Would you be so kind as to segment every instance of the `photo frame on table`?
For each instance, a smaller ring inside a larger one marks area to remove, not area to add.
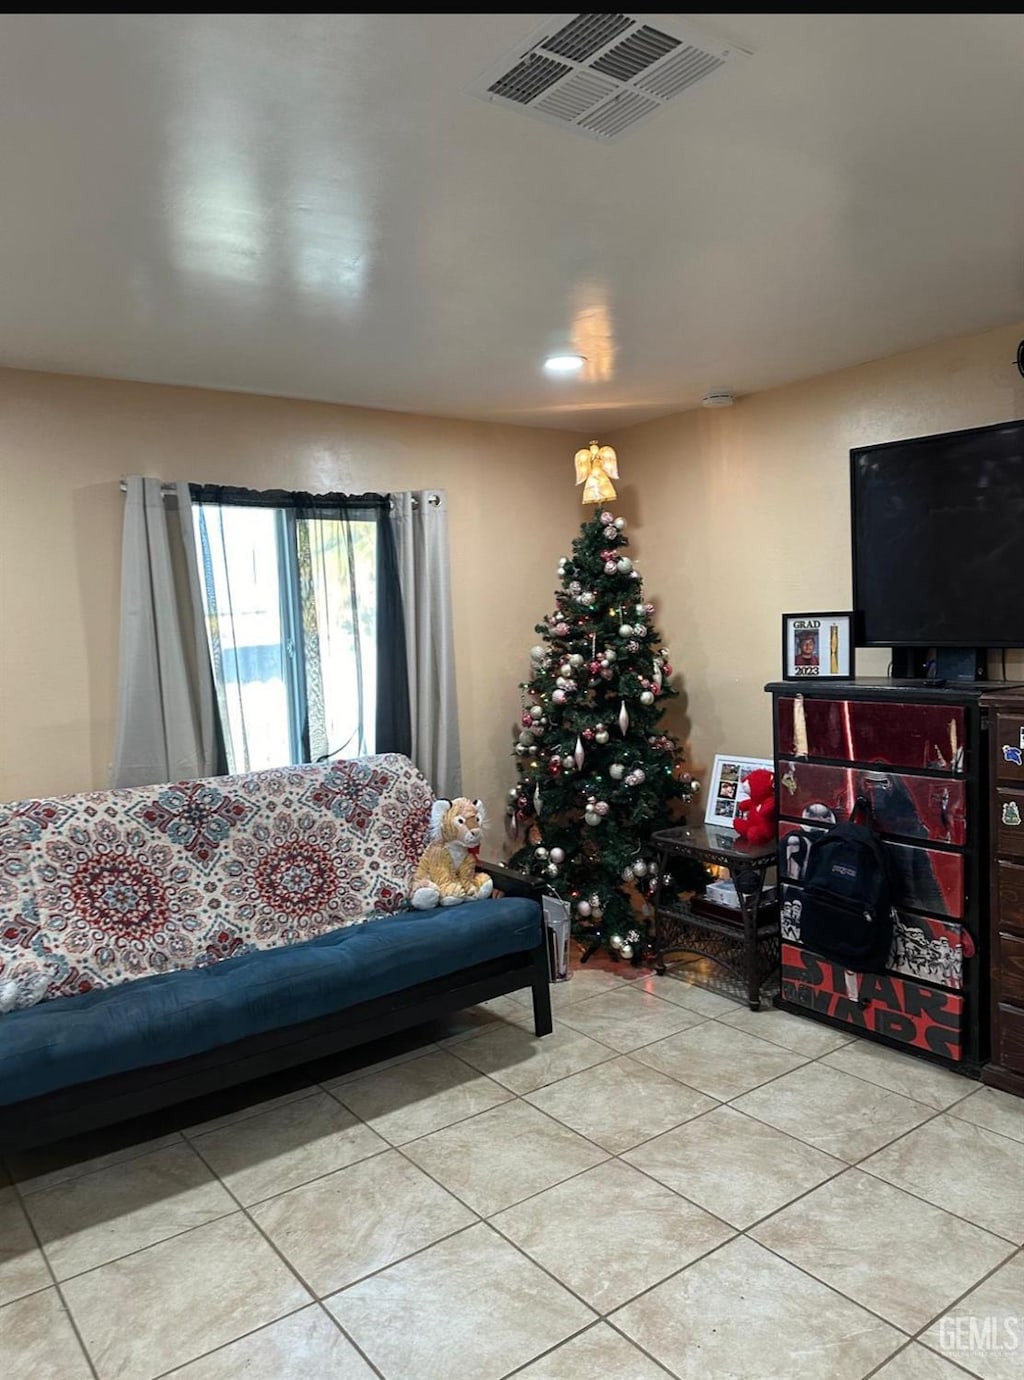
[[[774,772],[774,762],[770,759],[758,759],[728,754],[718,754],[715,758],[706,799],[705,824],[722,828],[732,829],[738,801],[750,795],[744,783],[751,772],[759,768]]]
[[[846,680],[854,677],[854,614],[850,611],[782,614],[782,629],[783,679],[796,681],[808,678]]]

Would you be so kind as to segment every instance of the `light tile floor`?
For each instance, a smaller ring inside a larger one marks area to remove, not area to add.
[[[371,1380],[658,1380],[948,1380],[1024,1378],[1024,1101],[773,1009],[758,1013],[678,979],[583,968],[555,992],[556,1034],[535,1041],[526,993],[488,1003],[438,1026],[83,1141],[15,1158],[0,1170],[0,1375],[5,1380]]]

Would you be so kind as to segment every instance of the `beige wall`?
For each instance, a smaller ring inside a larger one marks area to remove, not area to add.
[[[116,685],[121,475],[132,473],[236,484],[358,491],[442,486],[449,493],[465,787],[487,799],[496,817],[515,772],[508,752],[535,621],[551,607],[557,556],[567,552],[582,516],[570,466],[577,439],[570,433],[484,425],[241,395],[0,370],[0,799],[105,785],[112,743]],[[1024,415],[1024,385],[1012,363],[1024,322],[749,397],[724,412],[687,412],[599,438],[617,445],[623,477],[619,502],[685,696],[672,705],[670,724],[683,736],[693,768],[704,769],[718,750],[768,756],[771,746],[769,705],[761,686],[779,676],[781,612],[850,607],[848,453],[851,446],[990,423]],[[885,652],[859,654],[859,672],[885,674]],[[499,469],[504,483],[514,473],[515,497],[498,494]],[[1024,678],[1024,657],[1013,654],[1008,669]]]
[[[627,429],[610,438],[628,482],[621,511],[632,523],[647,593],[658,605],[657,621],[671,652],[685,698],[673,706],[674,727],[689,741],[691,766],[704,769],[721,750],[752,756],[771,756],[771,723],[764,683],[781,677],[781,613],[850,608],[849,449],[854,446],[993,423],[1024,416],[1024,384],[1013,363],[1022,324],[956,340],[748,397],[726,411],[692,411]],[[858,673],[885,675],[888,653],[872,649],[857,655]],[[1008,674],[1024,676],[1024,657],[1008,656]]]
[[[448,490],[453,560],[453,593],[465,789],[484,797],[500,821],[504,792],[515,776],[509,749],[536,620],[551,607],[557,558],[575,532],[579,511],[571,465],[576,442],[570,433],[475,424],[268,398],[0,370],[0,799],[105,786],[112,749],[117,677],[121,475],[139,473],[170,479],[355,492],[437,487]],[[512,475],[516,498],[503,494]]]

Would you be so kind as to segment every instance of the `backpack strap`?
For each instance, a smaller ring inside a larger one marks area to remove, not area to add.
[[[855,824],[859,823],[869,827],[872,822],[872,808],[870,799],[862,794],[857,796],[853,807],[850,813],[849,822]]]

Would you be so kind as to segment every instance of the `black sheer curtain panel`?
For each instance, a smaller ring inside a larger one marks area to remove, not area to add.
[[[229,770],[236,771],[390,751],[411,753],[411,739],[406,634],[389,495],[261,491],[214,485],[190,486],[204,611]]]

